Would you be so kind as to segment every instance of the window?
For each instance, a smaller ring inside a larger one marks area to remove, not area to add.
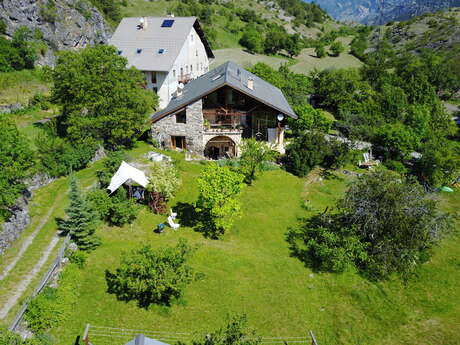
[[[192,43],[194,40],[194,36],[195,35],[191,34],[191,39]]]
[[[199,64],[197,62],[196,69],[198,72],[199,70]]]
[[[122,54],[122,50],[118,50],[118,55],[121,55]]]
[[[171,140],[172,148],[175,149],[179,149],[177,148],[184,150],[186,149],[186,141],[184,136],[171,136]]]
[[[202,72],[203,68],[203,63],[200,63],[200,69]]]
[[[164,20],[162,23],[161,27],[169,28],[173,26],[174,22],[174,20],[170,19],[166,19],[168,20]]]
[[[185,124],[186,122],[186,110],[183,110],[183,111],[176,113],[176,123],[181,123]]]
[[[174,68],[173,73],[173,77],[176,77],[176,71]]]
[[[157,87],[154,87],[153,90],[155,93],[158,93],[158,91]]]
[[[156,84],[157,82],[156,74],[155,72],[151,72],[151,80],[152,84]]]
[[[158,54],[163,54],[165,51],[166,50],[162,48],[158,50]]]
[[[186,67],[186,74],[188,74],[188,64]]]
[[[136,54],[140,54],[142,51],[142,49],[138,48],[136,52],[138,53]]]
[[[198,50],[196,50],[196,57],[198,57]]]
[[[180,76],[182,77],[184,73],[183,74],[183,69],[181,66],[180,71]]]
[[[193,65],[190,65],[190,72],[193,72]]]

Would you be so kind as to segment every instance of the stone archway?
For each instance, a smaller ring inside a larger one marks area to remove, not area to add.
[[[206,143],[204,153],[206,158],[213,159],[232,158],[236,156],[236,145],[234,141],[230,137],[226,136],[215,136]]]

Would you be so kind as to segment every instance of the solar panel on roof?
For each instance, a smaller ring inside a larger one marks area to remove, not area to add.
[[[158,50],[158,54],[163,54],[165,50],[162,48]]]
[[[161,26],[162,27],[172,27],[172,26],[174,22],[174,20],[168,19],[166,20],[164,20]]]

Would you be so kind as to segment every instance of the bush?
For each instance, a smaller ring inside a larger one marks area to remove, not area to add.
[[[316,53],[317,58],[322,58],[326,56],[326,51],[324,47],[324,46],[319,45],[321,46],[317,46],[315,50],[315,55]]]
[[[80,280],[80,271],[75,265],[71,264],[66,267],[61,273],[58,284],[58,288],[46,287],[41,294],[31,301],[25,315],[25,320],[27,321],[29,329],[38,334],[58,326],[66,321],[73,311],[75,305],[78,301],[78,296],[75,284]]]
[[[41,93],[38,93],[34,95],[33,98],[29,100],[29,105],[35,107],[37,107],[42,110],[49,110],[51,106],[51,104],[50,97],[46,96],[45,95]]]
[[[339,216],[321,215],[317,215],[307,219],[303,220],[299,228],[289,230],[287,237],[291,250],[295,256],[317,271],[341,273],[355,264],[357,257],[362,262],[366,261],[367,255],[364,244],[360,242],[360,238],[354,230],[342,226],[342,221]]]
[[[84,141],[73,144],[62,138],[50,133],[40,133],[37,137],[35,141],[37,148],[37,152],[42,170],[51,176],[55,177],[68,175],[72,172],[85,168],[92,158],[97,147],[97,143],[89,138]]]
[[[195,274],[193,270],[187,263],[195,250],[184,240],[179,240],[178,244],[174,247],[169,247],[158,249],[154,249],[148,246],[135,250],[130,253],[124,253],[121,258],[121,264],[113,273],[107,269],[105,274],[109,293],[115,294],[118,300],[125,301],[137,300],[139,307],[147,308],[152,304],[170,305],[172,300],[180,298],[185,287],[195,279]]]
[[[139,208],[134,199],[128,198],[126,190],[124,188],[120,187],[111,197],[106,190],[97,189],[90,192],[87,197],[88,201],[97,214],[100,219],[105,221],[112,225],[121,226],[132,223],[136,218]]]
[[[257,141],[252,138],[243,140],[241,145],[240,168],[241,173],[245,176],[245,182],[250,185],[256,178],[256,174],[264,169],[266,163],[274,161],[275,156],[272,149],[264,142]]]
[[[338,57],[339,55],[345,51],[345,48],[341,42],[337,41],[336,41],[330,46],[330,50],[334,56]]]
[[[392,160],[388,160],[384,162],[385,167],[398,173],[401,175],[403,175],[407,174],[408,170],[404,165],[404,164],[398,161]]]
[[[70,262],[74,264],[79,268],[82,269],[85,267],[87,258],[88,257],[87,253],[81,250],[76,250],[71,253],[69,257],[68,257]]]
[[[151,167],[151,175],[149,179],[149,184],[146,189],[149,193],[149,203],[151,208],[154,213],[164,213],[166,209],[166,202],[174,196],[181,183],[177,171],[173,165],[162,163],[154,163]]]
[[[297,176],[302,177],[306,176],[313,168],[321,164],[324,160],[329,151],[328,150],[328,145],[322,133],[311,131],[313,132],[304,133],[294,139],[288,146],[286,150],[286,154],[284,158],[284,162],[286,170]]]
[[[109,186],[111,179],[120,166],[122,162],[125,158],[125,153],[122,151],[111,151],[103,161],[103,169],[96,172],[99,183],[100,188],[105,188]]]

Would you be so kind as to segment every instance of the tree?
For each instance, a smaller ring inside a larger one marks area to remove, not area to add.
[[[5,219],[10,215],[9,208],[15,203],[21,192],[25,187],[23,183],[23,179],[28,176],[29,171],[33,164],[33,158],[32,151],[29,149],[30,145],[25,137],[21,135],[13,122],[9,120],[8,116],[2,115],[0,118],[0,220]]]
[[[297,119],[288,118],[289,126],[292,130],[294,134],[299,135],[304,132],[310,130],[316,130],[328,133],[332,126],[332,121],[325,117],[323,110],[314,108],[308,104],[303,105],[294,107],[294,110],[298,117]]]
[[[73,142],[84,141],[90,138],[102,141],[111,148],[131,145],[146,123],[147,115],[154,107],[156,100],[154,93],[141,87],[145,82],[140,72],[132,68],[126,69],[127,60],[119,55],[114,47],[100,45],[86,48],[77,52],[67,51],[60,53],[53,75],[54,85],[52,91],[52,96],[55,102],[62,106],[61,124],[65,129],[67,135]]]
[[[402,178],[398,175],[383,169],[363,175],[353,182],[343,198],[337,204],[338,211],[333,215],[318,216],[313,220],[304,221],[298,230],[289,232],[291,246],[295,249],[294,254],[310,264],[312,259],[317,266],[326,270],[342,270],[340,263],[342,256],[346,262],[352,262],[371,279],[384,279],[395,273],[409,279],[418,266],[429,259],[433,248],[452,226],[451,218],[438,210],[436,201],[425,194],[422,187],[412,179]]]
[[[166,208],[166,202],[173,197],[181,183],[177,171],[173,165],[157,162],[151,166],[151,174],[149,180],[149,184],[146,189],[150,194],[150,205],[154,213],[164,213]]]
[[[221,328],[209,334],[205,338],[194,340],[191,345],[257,345],[261,343],[260,337],[256,335],[255,331],[247,327],[247,319],[246,315],[232,317],[225,328]]]
[[[315,53],[317,57],[318,58],[322,58],[326,56],[326,51],[324,47],[325,46],[320,45],[315,48]]]
[[[85,250],[87,251],[92,250],[99,246],[101,242],[99,238],[95,235],[96,227],[94,211],[89,206],[82,196],[75,177],[72,177],[70,185],[71,188],[70,193],[70,204],[66,209],[66,219],[60,221],[58,225],[60,230],[65,234],[70,234],[72,239],[78,246],[80,250]]]
[[[203,171],[198,179],[199,195],[196,205],[196,210],[200,217],[200,227],[202,232],[207,236],[216,239],[220,236],[233,225],[234,221],[240,214],[240,202],[238,198],[243,186],[244,175],[232,171],[227,167],[222,167],[214,163],[210,163]]]
[[[460,170],[460,146],[446,139],[441,135],[433,135],[428,142],[423,145],[421,152],[422,157],[418,163],[419,174],[422,180],[432,186],[439,187],[445,185],[450,185],[458,175]]]
[[[287,39],[285,44],[285,48],[289,55],[292,57],[299,55],[302,49],[302,45],[301,38],[299,34],[292,34],[294,35],[289,35]]]
[[[323,134],[315,131],[302,133],[291,142],[286,149],[285,162],[286,170],[297,176],[302,177],[306,176],[312,169],[322,163],[328,152],[328,146]]]
[[[251,26],[245,30],[239,42],[243,47],[247,48],[249,52],[254,53],[263,53],[263,37],[260,31],[255,28],[257,27]]]
[[[97,171],[96,174],[98,178],[100,188],[105,188],[109,186],[111,179],[116,172],[119,168],[123,160],[125,155],[123,151],[113,151],[108,154],[106,158],[103,162],[103,169]]]
[[[186,241],[181,239],[175,247],[167,247],[158,249],[154,249],[150,246],[146,246],[128,253],[122,254],[120,266],[113,272],[106,270],[105,275],[109,293],[115,294],[118,300],[125,301],[137,300],[139,307],[147,308],[152,304],[170,305],[172,300],[180,298],[185,287],[195,279],[195,274],[193,270],[187,263],[195,250],[188,245]]]
[[[240,161],[240,165],[241,171],[245,177],[245,182],[250,185],[256,179],[256,175],[258,172],[263,170],[265,164],[274,160],[274,152],[267,144],[263,142],[257,141],[253,138],[243,140],[243,141],[240,147],[241,151]]]
[[[338,57],[339,55],[345,51],[345,47],[343,45],[340,41],[334,41],[330,47],[330,50],[334,56]]]

